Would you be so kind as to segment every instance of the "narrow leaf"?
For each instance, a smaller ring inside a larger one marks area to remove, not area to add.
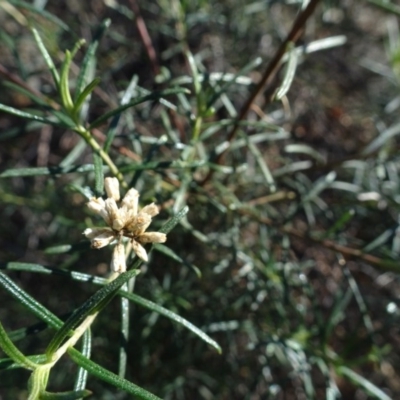
[[[133,277],[139,274],[138,268],[142,260],[138,260],[132,269],[124,273],[98,291],[93,295],[84,303],[78,308],[72,314],[63,325],[59,331],[55,335],[46,349],[46,354],[50,357],[58,348],[70,334],[70,332],[80,324],[88,316],[103,309],[112,299],[123,284]]]
[[[322,164],[326,164],[326,157],[316,150],[310,146],[303,144],[291,144],[284,147],[284,151],[288,153],[295,153],[306,154],[312,157],[318,162]]]
[[[63,276],[68,277],[76,281],[89,282],[100,285],[105,285],[108,281],[104,278],[65,269],[61,269],[56,267],[47,267],[37,264],[26,263],[16,262],[10,262],[8,263],[0,263],[0,268],[9,270],[20,271],[25,271],[35,273],[39,273],[48,275],[51,274]]]
[[[114,138],[117,131],[119,121],[121,114],[116,114],[111,121],[106,134],[106,140],[103,147],[104,151],[108,153]],[[129,84],[122,97],[120,105],[128,104],[130,101],[137,84],[138,79],[137,75],[134,75],[131,80]]]
[[[119,289],[118,294],[142,306],[158,313],[182,325],[194,333],[220,352],[221,352],[220,346],[212,339],[198,328],[188,321],[175,313],[137,295],[120,290]],[[99,285],[104,285],[108,282],[105,278],[97,277],[88,274],[67,270],[62,270],[55,268],[45,267],[37,264],[19,263],[7,263],[3,264],[0,264],[0,268],[5,266],[10,270],[28,271],[32,272],[48,274],[55,274],[68,277],[75,280],[89,282]],[[183,209],[172,222],[172,224],[165,224],[162,229],[164,233],[168,233],[173,228],[174,224],[178,223],[183,213],[187,210]],[[123,273],[118,279],[119,279],[125,275]],[[97,296],[98,292],[93,296]]]
[[[73,361],[87,370],[90,374],[127,392],[134,395],[139,399],[144,400],[161,400],[160,398],[140,387],[124,379],[119,377],[101,366],[86,358],[76,350],[72,348],[68,349],[68,353]]]
[[[83,356],[80,352],[73,348],[68,349],[68,353],[76,363],[84,368],[93,375],[123,390],[136,396],[140,399],[147,400],[161,400],[156,396],[134,384],[126,380],[119,377]],[[49,321],[49,325],[54,328],[61,327],[62,323],[57,317],[48,310],[43,307],[44,311],[40,314],[45,322]],[[33,313],[37,313],[37,309],[35,305],[35,300],[27,294],[26,295],[22,303],[30,309]],[[5,287],[6,289],[12,287],[13,282],[11,280],[11,284],[6,280],[7,285]],[[6,276],[0,272],[0,279]],[[122,277],[125,274],[122,274],[118,279]]]
[[[43,322],[38,322],[38,323],[15,330],[12,331],[8,333],[8,335],[14,344],[15,343],[23,339],[30,335],[33,335],[38,333],[48,328],[47,324]]]
[[[82,339],[82,355],[90,360],[92,345],[92,337],[90,327],[84,332]],[[74,386],[74,390],[78,391],[80,390],[84,390],[86,387],[88,375],[88,372],[83,367],[79,367],[77,375]]]
[[[13,361],[28,369],[34,370],[38,366],[31,361],[22,353],[18,349],[13,343],[7,334],[0,321],[0,346],[4,353],[8,355]]]
[[[391,398],[379,388],[370,381],[358,374],[354,371],[347,367],[343,366],[340,366],[335,369],[339,374],[346,377],[351,381],[366,390],[368,393],[381,400],[391,400]]]
[[[363,149],[360,155],[367,156],[377,151],[384,146],[389,146],[391,143],[391,139],[399,135],[400,135],[400,123],[396,123],[383,131],[373,140],[366,146],[364,150]]]
[[[103,161],[100,155],[94,151],[93,152],[93,161],[95,177],[95,191],[97,196],[99,196],[103,195],[104,189],[104,176],[103,165]]]
[[[75,97],[77,103],[82,95],[85,89],[83,89],[89,79],[89,74],[91,73],[92,67],[95,61],[95,54],[98,47],[99,42],[110,25],[111,21],[110,19],[106,19],[106,20],[102,22],[96,33],[95,33],[93,37],[93,41],[89,45],[83,60],[79,74],[77,78],[76,87]]]
[[[56,88],[60,88],[59,87],[60,80],[59,75],[54,63],[43,42],[38,32],[35,28],[32,28],[32,32],[33,34],[38,47],[44,59],[46,64],[50,71],[52,75]]]
[[[288,46],[289,57],[285,73],[284,78],[281,85],[278,89],[276,93],[275,98],[278,100],[282,99],[287,93],[289,90],[294,78],[297,66],[298,58],[298,54],[294,46],[294,43],[290,42]]]
[[[90,124],[89,130],[96,127],[115,115],[122,113],[125,110],[147,101],[152,100],[160,100],[164,96],[181,93],[191,93],[187,89],[183,88],[172,88],[174,89],[169,89],[162,91],[157,91],[145,96],[136,99],[111,111],[105,114],[94,121]]]
[[[190,330],[208,344],[215,348],[217,352],[221,354],[222,350],[218,343],[194,325],[182,317],[175,313],[162,307],[155,303],[141,297],[135,294],[122,291],[120,291],[119,294],[124,297],[140,305],[157,313],[166,317]]]
[[[185,206],[176,214],[168,221],[164,224],[160,230],[161,233],[169,233],[185,216],[189,210],[190,209],[186,206]]]
[[[87,144],[85,140],[81,137],[80,137],[79,141],[65,157],[61,162],[60,161],[59,167],[70,167],[72,163],[76,161],[86,149],[87,148]]]
[[[121,172],[127,172],[141,170],[170,169],[170,168],[179,169],[185,169],[196,168],[207,165],[207,161],[200,161],[188,162],[180,160],[174,161],[156,161],[137,164],[132,163],[128,165],[119,167]]]
[[[66,50],[65,55],[64,61],[61,67],[60,81],[59,88],[62,103],[66,110],[71,111],[73,110],[73,104],[69,88],[69,73],[70,65],[72,61],[72,56],[70,51]]]
[[[127,349],[127,344],[129,340],[130,322],[130,303],[128,299],[121,297],[121,317],[120,338],[119,353],[118,376],[124,379],[126,372],[128,357]],[[121,291],[128,292],[129,288],[127,283],[122,286]]]
[[[46,254],[61,254],[69,252],[72,248],[72,245],[66,244],[68,245],[63,245],[53,246],[45,249],[44,252]]]
[[[366,0],[369,2],[387,11],[391,14],[395,15],[400,16],[400,7],[396,4],[395,4],[390,1],[382,0]]]
[[[324,236],[329,237],[341,230],[345,228],[344,227],[347,223],[349,221],[355,216],[355,211],[352,207],[351,209],[345,211],[335,222],[332,226],[326,233]]]
[[[26,368],[23,366],[19,363],[14,362],[12,359],[8,358],[3,358],[5,359],[0,359],[0,371],[3,370],[10,370],[22,368]],[[41,364],[45,363],[47,361],[47,357],[46,356],[41,354],[41,355],[26,356],[31,362],[38,365]]]
[[[200,79],[196,63],[194,58],[191,52],[187,50],[186,55],[187,59],[190,67],[193,78],[193,84],[196,96],[198,96],[201,92],[201,86]],[[200,104],[197,105],[200,106]]]
[[[60,328],[63,324],[61,320],[51,313],[43,306],[23,290],[19,287],[6,275],[2,272],[0,272],[0,285],[6,290],[23,305],[27,307],[33,314],[53,328]]]
[[[74,106],[73,113],[77,114],[79,111],[85,100],[91,93],[95,88],[101,81],[101,79],[99,78],[95,78],[86,86],[78,96],[75,102]]]
[[[93,172],[94,168],[93,164],[84,164],[86,165],[70,166],[62,167],[58,166],[50,167],[24,168],[9,169],[5,171],[0,174],[0,178],[23,177],[35,176],[50,175],[58,175],[71,173],[82,172]]]
[[[155,243],[154,248],[161,253],[180,263],[193,270],[199,279],[200,277],[201,279],[202,274],[199,268],[193,264],[183,259],[179,256],[171,249],[169,247],[162,244],[156,244]]]
[[[24,119],[31,120],[55,126],[59,126],[64,128],[69,127],[70,127],[68,124],[62,123],[43,117],[23,111],[14,108],[3,104],[0,104],[0,111],[6,112],[7,113]]]
[[[263,156],[257,146],[250,141],[248,139],[248,147],[254,156],[260,168],[262,174],[267,184],[269,189],[272,193],[276,192],[277,188],[275,181],[269,168]]]
[[[54,393],[49,392],[45,392],[41,393],[40,398],[40,400],[78,400],[89,396],[93,393],[92,392],[88,390],[81,390],[77,391],[73,391]]]
[[[214,92],[214,93],[208,101],[207,108],[211,107],[217,100],[222,94],[226,93],[229,88],[232,84],[239,83],[241,79],[247,79],[249,78],[243,76],[258,67],[262,62],[262,57],[257,57],[256,59],[251,61],[242,68],[235,74],[226,73],[218,76],[218,80],[221,82],[225,81],[225,84],[220,88]],[[211,73],[210,79],[212,80],[213,77]],[[251,78],[248,83],[252,83]]]

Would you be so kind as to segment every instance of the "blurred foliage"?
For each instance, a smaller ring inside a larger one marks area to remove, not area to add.
[[[80,96],[79,75],[86,67],[89,78],[101,78],[76,115],[113,162],[129,187],[139,189],[141,205],[154,201],[162,207],[154,226],[157,230],[187,204],[189,212],[168,235],[167,247],[157,245],[130,290],[193,323],[221,345],[222,356],[183,326],[135,303],[129,308],[129,338],[120,324],[126,302],[113,300],[99,315],[92,328],[91,352],[93,361],[164,399],[399,399],[399,293],[400,287],[399,168],[399,31],[395,7],[379,1],[325,1],[314,11],[299,42],[288,47],[281,70],[252,104],[235,135],[229,136],[245,103],[290,30],[302,6],[301,1],[134,1],[50,2],[38,0],[28,4],[20,1],[0,1],[0,104],[52,121],[52,125],[20,118],[14,113],[0,112],[0,211],[3,222],[0,234],[0,268],[4,274],[63,321],[95,292],[93,277],[108,275],[110,252],[107,248],[94,251],[82,237],[82,230],[99,222],[84,207],[88,197],[101,190],[99,173],[110,174],[110,167],[89,144],[69,120],[61,119],[62,100],[29,26],[35,27],[58,71],[65,63],[65,52],[83,37],[87,44],[77,51],[71,63],[69,84],[74,102]],[[53,334],[2,287],[0,291],[0,320],[22,354],[43,354]],[[26,398],[27,372],[0,361],[0,399]],[[63,357],[50,376],[49,391],[71,391],[77,371],[76,356]],[[90,374],[87,387],[97,399],[132,398]],[[154,96],[121,112],[118,107],[146,96]],[[84,56],[96,41],[96,55],[89,64]],[[87,274],[92,278],[78,279],[71,272]],[[47,267],[29,270],[28,263]]]

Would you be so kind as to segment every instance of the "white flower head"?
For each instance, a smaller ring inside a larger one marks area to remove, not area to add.
[[[158,232],[145,232],[148,227],[151,223],[153,217],[159,213],[158,207],[153,203],[144,207],[139,211],[138,203],[139,195],[138,191],[133,188],[129,190],[121,201],[119,207],[117,203],[120,199],[119,186],[118,179],[109,177],[105,179],[105,190],[108,198],[105,200],[101,198],[92,198],[87,204],[90,210],[100,215],[109,227],[97,228],[87,228],[83,233],[87,238],[91,240],[92,247],[98,249],[108,245],[115,241],[117,242],[113,252],[111,264],[111,269],[116,272],[123,272],[126,270],[125,253],[125,248],[122,240],[124,237],[129,238],[133,250],[139,258],[144,261],[148,261],[147,253],[142,245],[149,243],[162,243],[166,241],[166,234]]]

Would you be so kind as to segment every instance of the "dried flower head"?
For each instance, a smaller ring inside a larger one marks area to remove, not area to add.
[[[114,248],[111,263],[112,270],[118,272],[123,272],[126,270],[125,255],[125,249],[122,240],[124,237],[129,238],[133,250],[139,258],[144,261],[148,261],[148,257],[146,251],[142,245],[148,243],[162,243],[166,241],[166,234],[158,232],[145,232],[149,226],[153,217],[159,213],[158,207],[153,203],[144,207],[139,211],[138,204],[139,194],[137,190],[132,188],[126,194],[120,203],[120,207],[116,204],[120,200],[119,183],[117,178],[105,178],[105,188],[108,198],[105,200],[101,198],[92,198],[87,204],[90,209],[101,216],[109,227],[98,228],[87,228],[83,233],[91,242],[92,247],[98,249],[108,245],[115,241],[117,242]]]

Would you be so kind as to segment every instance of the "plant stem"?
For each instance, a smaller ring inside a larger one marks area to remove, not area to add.
[[[119,180],[123,188],[127,189],[128,186],[124,179],[122,174],[106,152],[102,148],[87,129],[82,126],[78,126],[75,130],[86,142],[92,149],[95,152],[100,156],[105,163],[110,169],[111,173]]]

